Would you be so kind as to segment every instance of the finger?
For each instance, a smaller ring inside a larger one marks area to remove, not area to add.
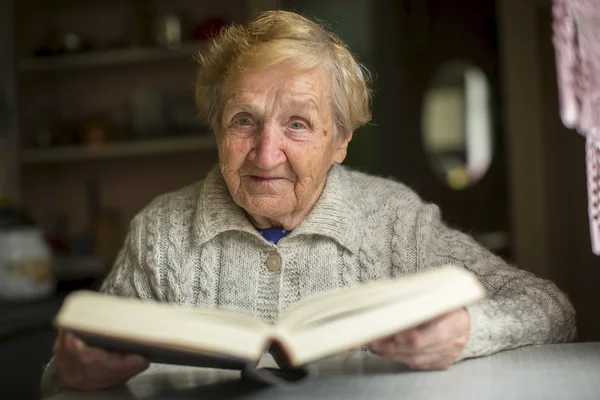
[[[89,365],[88,372],[89,376],[98,381],[102,381],[107,382],[112,381],[119,377],[123,376],[125,372],[124,364],[117,355],[111,354],[107,356],[107,359],[102,362],[97,362]]]
[[[55,355],[62,352],[63,351],[65,347],[64,342],[64,337],[59,335],[55,340],[53,344],[52,351]]]
[[[67,350],[72,354],[76,356],[79,354],[79,348],[81,348],[81,344],[77,342],[81,341],[77,338],[77,337],[70,333],[65,333],[63,343],[66,350]]]
[[[86,369],[86,375],[93,380],[97,382],[103,382],[106,384],[111,384],[115,382],[120,382],[127,379],[141,369],[139,367],[130,365],[125,356],[117,353],[106,353],[106,357],[103,361],[97,360],[85,365]]]
[[[447,348],[440,350],[418,350],[403,348],[401,349],[395,349],[387,353],[387,355],[393,358],[414,359],[420,359],[421,357],[428,358],[433,358],[437,355],[443,355],[460,354],[460,350],[453,348]]]
[[[126,355],[124,361],[127,368],[136,369],[138,368],[145,369],[150,365],[149,361],[143,357],[138,355]]]
[[[396,347],[393,337],[389,338],[372,343],[369,346],[370,350],[377,354],[384,354],[394,350]]]
[[[454,334],[465,331],[465,328],[470,328],[470,315],[464,307],[460,309],[456,310],[442,315],[417,327],[418,330],[428,330],[441,327]]]
[[[447,369],[457,360],[458,356],[456,352],[449,352],[445,353],[430,353],[408,354],[397,353],[390,358],[393,360],[399,362],[413,369],[426,370],[443,370]]]
[[[376,340],[372,342],[368,345],[369,349],[375,352],[381,351],[389,347],[394,345],[394,335]]]
[[[104,364],[109,358],[108,352],[98,348],[89,347],[82,341],[78,340],[76,345],[78,350],[78,355],[81,362],[85,365],[93,365]]]
[[[65,345],[68,350],[76,359],[82,363],[86,364],[90,363],[94,360],[93,353],[91,350],[82,340],[71,334],[67,334],[65,338]]]
[[[66,333],[57,339],[56,347],[59,352],[57,353],[56,362],[64,383],[69,387],[83,389],[91,389],[108,387],[125,381],[148,367],[149,363],[141,357],[108,352],[102,349],[88,346],[73,334]]]
[[[69,339],[75,337],[71,334],[62,330],[59,330],[57,337],[55,341],[55,346],[57,351],[64,351],[62,350],[68,351],[68,348],[67,343]]]
[[[422,352],[443,352],[458,349],[462,349],[465,345],[468,338],[465,336],[451,336],[448,332],[444,331],[430,330],[432,331],[416,332],[411,332],[398,338],[394,343],[393,351],[397,351],[417,353]]]
[[[460,313],[452,312],[421,325],[416,328],[397,334],[394,338],[397,346],[407,347],[417,349],[439,349],[459,347],[464,347],[468,338],[468,329],[469,325],[465,323],[465,318],[462,311]]]
[[[106,369],[119,375],[127,374],[131,371],[139,371],[144,369],[149,366],[149,361],[139,355],[129,354],[111,353],[107,353],[107,359],[102,364]]]
[[[424,346],[423,333],[419,327],[415,327],[374,343],[372,346],[372,350],[379,355],[385,355],[392,354],[396,352],[408,353],[412,354],[423,349],[429,348],[428,347],[426,342]]]
[[[376,340],[371,343],[371,346],[381,346],[385,345],[394,341],[394,335],[393,335],[391,336],[390,336]]]

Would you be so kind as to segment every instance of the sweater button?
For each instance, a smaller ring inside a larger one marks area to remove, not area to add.
[[[269,270],[273,272],[277,272],[281,269],[282,261],[282,260],[281,256],[277,253],[273,253],[268,256],[268,257],[266,261],[266,265]]]

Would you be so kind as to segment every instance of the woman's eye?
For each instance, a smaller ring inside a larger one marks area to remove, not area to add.
[[[306,129],[306,127],[303,123],[299,122],[293,122],[290,126],[291,128],[295,130],[299,130]]]
[[[250,119],[251,118],[244,117],[242,117],[236,120],[237,124],[243,126],[250,126],[252,123]]]

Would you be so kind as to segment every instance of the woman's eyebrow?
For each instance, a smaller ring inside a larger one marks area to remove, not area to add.
[[[294,96],[290,101],[290,105],[294,107],[299,107],[304,109],[311,110],[319,111],[319,104],[317,100],[313,96],[307,95],[301,96]]]
[[[234,109],[238,108],[251,113],[256,113],[256,112],[255,108],[248,104],[235,100],[229,100],[225,105],[226,110],[227,109]]]
[[[304,111],[310,113],[314,112],[319,113],[319,103],[311,96],[303,96],[300,98],[296,97],[287,101],[287,108]],[[249,113],[259,115],[260,111],[250,104],[234,98],[230,98],[225,104],[224,109],[228,111],[239,109]]]

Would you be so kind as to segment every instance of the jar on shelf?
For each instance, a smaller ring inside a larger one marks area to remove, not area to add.
[[[19,212],[12,208],[5,207],[0,209],[0,299],[12,301],[23,301],[43,299],[55,293],[55,282],[52,267],[52,252],[44,237],[43,232],[35,225],[23,219]]]

